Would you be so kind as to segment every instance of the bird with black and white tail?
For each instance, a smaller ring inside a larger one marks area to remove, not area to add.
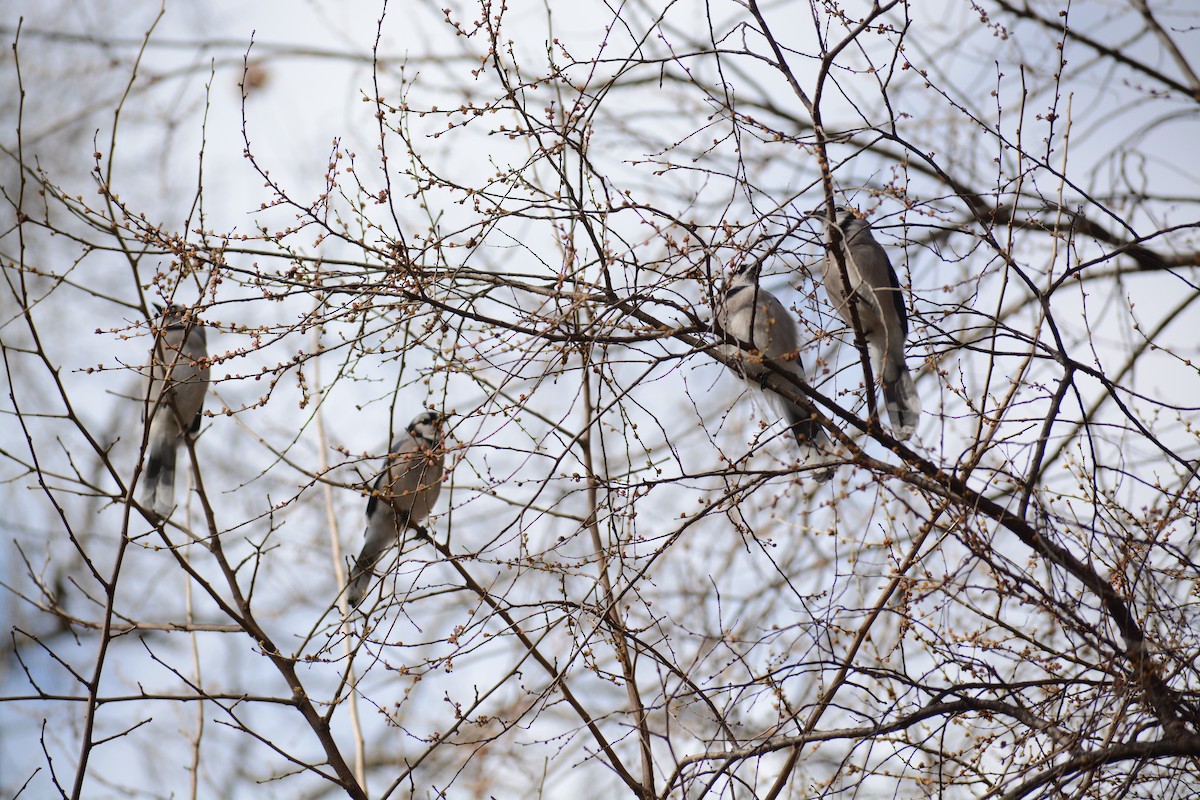
[[[198,432],[202,418],[202,409],[209,382],[206,330],[189,309],[174,304],[160,308],[154,324],[155,340],[151,353],[151,364],[143,416],[150,419],[146,447],[146,458],[141,497],[142,505],[161,518],[167,518],[175,506],[176,461],[178,447],[184,436]]]
[[[922,405],[913,378],[905,363],[905,341],[908,334],[907,311],[897,275],[886,252],[873,236],[869,223],[844,206],[837,206],[829,235],[828,248],[823,265],[823,284],[835,309],[845,322],[853,327],[853,316],[849,307],[850,297],[854,298],[857,315],[868,350],[872,369],[882,382],[885,402],[894,435],[902,441],[911,437],[917,428]],[[849,285],[843,278],[833,247],[840,249]],[[819,208],[813,214],[824,214]]]
[[[406,530],[426,520],[440,494],[445,458],[442,429],[445,416],[435,411],[425,411],[415,417],[392,445],[385,467],[375,481],[366,509],[367,520],[364,545],[351,570],[347,593],[349,604],[356,609],[365,598],[377,564],[392,545],[402,546]]]
[[[765,387],[762,382],[772,370],[762,362],[767,358],[780,369],[804,381],[805,375],[800,356],[800,339],[797,325],[783,304],[772,294],[759,286],[761,260],[740,267],[727,280],[722,300],[716,312],[715,321],[727,338],[752,347],[757,353],[748,353],[737,344],[727,343],[719,347],[724,356],[735,360],[737,367],[731,367],[741,378],[762,388],[771,408],[786,420],[806,463],[821,465],[811,473],[818,482],[825,482],[833,476],[833,467],[828,465],[830,458],[822,452],[821,446],[830,444],[827,435],[810,412],[791,400]]]

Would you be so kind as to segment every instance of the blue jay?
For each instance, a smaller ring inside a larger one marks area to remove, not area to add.
[[[210,379],[205,328],[184,308],[173,304],[160,309],[155,325],[155,340],[151,354],[151,365],[146,404],[143,408],[143,419],[150,414],[146,461],[142,490],[142,504],[164,520],[174,508],[177,448],[185,433],[197,433],[202,419],[201,411]]]
[[[374,569],[387,549],[394,544],[402,544],[405,531],[426,519],[439,496],[444,469],[444,451],[441,427],[444,417],[435,411],[426,411],[414,418],[392,445],[385,468],[377,478],[367,505],[365,543],[351,570],[347,594],[350,605],[357,608],[364,598],[374,573]]]
[[[841,233],[840,238],[830,231],[828,247],[832,247],[838,238],[852,288],[846,289],[835,255],[827,251],[823,266],[823,282],[835,310],[849,325],[853,324],[848,302],[848,295],[855,296],[857,314],[869,352],[872,369],[882,381],[886,407],[896,438],[906,440],[915,432],[921,411],[921,402],[912,377],[905,364],[905,342],[908,332],[907,312],[897,276],[885,251],[872,235],[870,225],[846,207],[838,206],[835,210],[836,225]]]
[[[721,344],[721,352],[728,357],[736,359],[739,365],[734,371],[746,381],[755,381],[762,388],[772,408],[785,418],[806,462],[813,461],[823,464],[829,460],[820,453],[819,444],[828,443],[828,437],[809,411],[768,389],[761,383],[772,370],[761,362],[763,358],[769,359],[779,368],[803,380],[805,376],[799,353],[800,345],[797,325],[783,304],[771,293],[759,287],[760,262],[753,262],[734,272],[727,281],[723,300],[716,312],[716,322],[728,336],[752,346],[759,354],[751,355],[734,344]],[[820,483],[832,478],[833,468],[826,466],[814,472],[813,477]]]

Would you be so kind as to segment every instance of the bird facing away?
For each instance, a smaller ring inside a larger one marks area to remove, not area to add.
[[[847,208],[839,206],[835,209],[836,225],[841,233],[841,249],[850,283],[848,289],[833,252],[827,252],[823,264],[823,282],[834,308],[846,323],[854,327],[847,297],[852,296],[856,299],[856,310],[869,353],[872,369],[882,382],[886,407],[896,438],[906,440],[915,432],[921,410],[921,403],[912,377],[905,363],[905,340],[908,333],[907,313],[897,276],[884,249],[874,238],[869,224]],[[828,248],[835,246],[836,234],[830,230]]]
[[[377,564],[390,546],[402,544],[404,533],[407,529],[422,522],[429,514],[439,496],[444,469],[444,451],[441,427],[444,416],[432,410],[417,415],[392,445],[385,468],[376,479],[366,510],[367,520],[364,545],[351,570],[347,594],[350,605],[356,609],[365,597]]]
[[[719,349],[725,356],[737,360],[738,366],[734,371],[747,382],[753,381],[762,389],[772,408],[786,420],[805,461],[823,464],[829,460],[820,452],[819,445],[828,442],[826,434],[810,412],[788,399],[766,388],[762,383],[772,370],[761,361],[768,358],[780,369],[804,380],[805,376],[799,353],[800,346],[798,329],[791,315],[776,297],[759,286],[760,261],[743,267],[731,275],[727,283],[723,300],[716,314],[716,322],[729,337],[752,346],[758,354],[747,353],[734,343],[722,344]],[[813,477],[821,483],[830,479],[834,468],[825,466],[813,472]]]
[[[161,518],[167,518],[174,507],[177,450],[183,435],[197,433],[202,419],[201,412],[209,381],[205,328],[182,307],[173,304],[161,309],[155,324],[155,340],[151,354],[151,365],[146,404],[143,408],[143,420],[150,415],[145,471],[142,489],[142,504]]]

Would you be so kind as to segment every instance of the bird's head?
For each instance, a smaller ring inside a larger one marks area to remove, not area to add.
[[[845,231],[854,221],[861,221],[861,219],[854,210],[846,206],[839,205],[834,208],[834,213],[836,224]]]
[[[176,332],[187,331],[191,334],[195,334],[203,342],[206,338],[203,324],[197,319],[195,311],[185,306],[173,303],[166,305],[155,303],[154,308],[157,313],[154,322],[154,329],[161,332],[170,331]]]
[[[441,427],[447,416],[437,411],[427,410],[416,416],[407,427],[407,432],[415,438],[431,443],[435,443],[441,440]]]
[[[833,206],[833,220],[836,225],[845,231],[853,221],[862,221],[862,219],[853,208],[841,204]],[[808,212],[811,216],[818,217],[827,222],[831,219],[828,211],[829,205],[823,204]]]
[[[758,282],[763,261],[759,259],[745,262],[736,267],[728,276],[725,283],[725,288],[727,292],[736,286],[749,284],[753,285]]]
[[[869,223],[858,214],[853,208],[843,205],[835,205],[833,209],[833,226],[838,227],[845,238],[850,238],[861,229],[868,227]],[[812,210],[810,214],[819,218],[829,225],[830,217],[827,204]]]
[[[154,302],[153,306],[156,313],[156,320],[161,324],[169,325],[182,319],[184,314],[184,307],[173,303],[166,305]]]

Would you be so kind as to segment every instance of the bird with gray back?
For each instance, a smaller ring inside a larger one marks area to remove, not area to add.
[[[202,409],[209,382],[209,367],[207,357],[206,330],[185,308],[172,304],[161,310],[155,322],[155,335],[143,419],[150,418],[141,504],[165,520],[174,508],[177,451],[184,435],[197,433],[202,419]]]
[[[350,606],[357,608],[365,597],[374,574],[374,569],[384,554],[393,545],[402,545],[405,531],[427,518],[439,496],[444,469],[444,452],[442,431],[443,415],[433,411],[427,411],[417,415],[392,445],[385,468],[376,480],[365,511],[367,520],[364,545],[351,570],[347,593]]]
[[[835,224],[841,235],[830,231],[828,247],[832,248],[838,240],[850,285],[845,284],[835,253],[827,251],[823,265],[823,282],[834,308],[848,325],[853,325],[848,298],[853,297],[863,336],[867,345],[872,369],[882,382],[887,413],[897,439],[906,440],[915,432],[921,411],[921,403],[913,378],[905,363],[905,342],[908,332],[907,313],[898,278],[884,249],[873,237],[869,223],[844,206],[835,208]]]
[[[714,317],[720,328],[729,338],[752,346],[757,354],[748,353],[736,344],[727,343],[720,346],[721,353],[737,362],[735,371],[741,378],[762,388],[770,406],[786,420],[806,463],[822,465],[812,473],[818,482],[829,481],[834,469],[826,464],[831,460],[821,452],[820,446],[829,444],[828,437],[809,411],[764,386],[763,381],[772,370],[762,362],[766,357],[779,369],[804,381],[805,375],[799,353],[800,345],[798,328],[790,313],[774,295],[759,286],[760,261],[747,265],[732,274],[727,282],[722,301]]]

